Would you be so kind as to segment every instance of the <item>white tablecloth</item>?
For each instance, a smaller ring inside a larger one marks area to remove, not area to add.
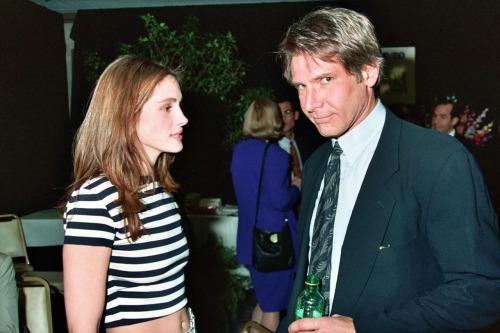
[[[56,209],[46,209],[21,217],[21,219],[23,228],[27,247],[32,247],[55,246],[62,245],[64,240],[63,220],[59,215]]]
[[[27,246],[30,247],[62,245],[64,240],[63,222],[56,209],[46,209],[21,217],[21,218]],[[210,232],[214,234],[223,246],[236,249],[236,238],[238,223],[238,217],[233,215],[188,215],[189,222],[191,225],[198,241],[205,242]]]
[[[238,221],[238,216],[216,215],[188,215],[188,220],[195,236],[196,240],[204,244],[208,238],[209,233],[213,233],[221,244],[225,247],[236,249],[236,244]]]
[[[238,217],[233,214],[227,215],[202,215],[188,214],[188,220],[196,241],[200,246],[205,245],[210,234],[215,235],[217,239],[224,247],[231,248],[236,251],[238,221]],[[250,276],[248,269],[243,265],[239,265],[233,272],[239,275],[246,276]],[[251,288],[251,283],[249,279],[247,282],[246,288]]]

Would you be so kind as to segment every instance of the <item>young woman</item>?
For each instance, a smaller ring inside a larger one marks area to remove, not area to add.
[[[108,66],[98,81],[86,116],[77,134],[74,145],[74,182],[68,192],[64,216],[65,236],[63,251],[65,302],[69,332],[98,332],[103,310],[106,332],[195,332],[193,315],[186,305],[183,269],[187,262],[189,251],[181,225],[177,205],[170,193],[177,187],[169,172],[174,154],[182,151],[182,130],[188,121],[180,107],[182,96],[179,85],[180,74],[177,70],[156,62],[131,56],[122,56]]]
[[[265,230],[278,232],[282,230],[287,220],[292,233],[293,244],[296,249],[296,236],[297,220],[292,210],[300,195],[301,179],[295,176],[290,186],[290,156],[274,141],[280,137],[282,125],[281,113],[276,103],[266,98],[259,98],[251,104],[245,115],[243,129],[243,133],[246,139],[235,146],[233,152],[231,167],[233,183],[238,205],[237,262],[248,266],[258,305],[254,308],[252,319],[274,332],[278,326],[280,311],[287,307],[293,284],[295,268],[288,270],[266,273],[259,272],[252,267],[252,233],[255,217],[259,183],[264,150],[268,142],[272,142],[268,148],[263,175],[259,210],[258,227]]]

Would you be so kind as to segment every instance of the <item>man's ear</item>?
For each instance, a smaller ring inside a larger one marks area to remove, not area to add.
[[[300,113],[298,110],[294,110],[294,120],[298,120]]]
[[[378,64],[374,64],[370,65],[365,65],[361,73],[364,80],[368,87],[373,88],[376,84],[377,83],[380,71]]]
[[[454,128],[459,121],[459,117],[453,117],[452,120],[452,125]]]

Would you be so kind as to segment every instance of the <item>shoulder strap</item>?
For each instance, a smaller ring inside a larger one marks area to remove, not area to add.
[[[254,221],[254,225],[258,224],[257,223],[257,220],[259,208],[260,200],[261,188],[264,170],[265,162],[268,149],[271,143],[272,142],[268,142],[264,150],[264,151],[261,168],[259,183],[258,191],[256,208],[256,212]]]

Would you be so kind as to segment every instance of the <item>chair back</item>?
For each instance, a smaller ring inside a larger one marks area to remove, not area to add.
[[[17,284],[19,293],[19,316],[21,321],[24,322],[30,333],[53,333],[53,330],[50,287],[48,283],[44,279],[37,277],[23,277],[17,280]]]
[[[26,264],[29,264],[29,260],[22,226],[20,218],[16,215],[12,214],[5,214],[0,216],[0,251],[10,256],[16,263],[20,260]]]

